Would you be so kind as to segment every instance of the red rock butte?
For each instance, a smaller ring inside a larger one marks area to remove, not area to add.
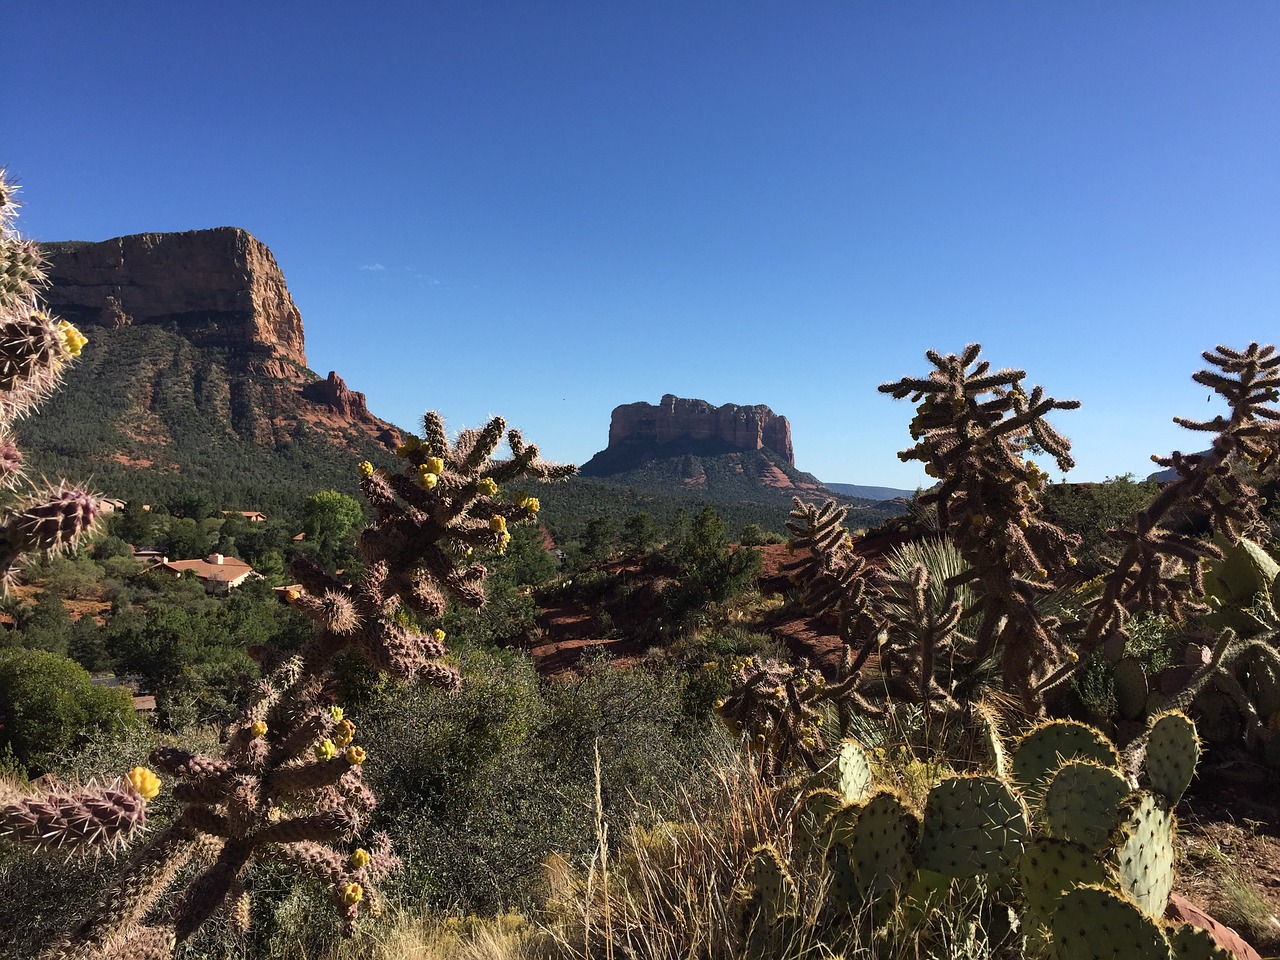
[[[289,380],[297,376],[293,367],[307,368],[302,321],[279,266],[269,248],[242,228],[221,227],[183,232],[138,234],[97,242],[57,242],[43,245],[51,261],[48,303],[55,314],[83,327],[117,327],[147,324],[171,325],[196,345],[232,348],[249,354],[254,372]]]
[[[641,402],[617,406],[612,413],[609,435],[609,448],[615,448],[626,443],[643,442],[664,444],[676,441],[719,441],[734,450],[758,450],[766,448],[785,460],[788,465],[795,466],[789,423],[785,417],[773,413],[769,406],[726,404],[717,407],[703,400],[679,398],[667,393],[657,405]]]

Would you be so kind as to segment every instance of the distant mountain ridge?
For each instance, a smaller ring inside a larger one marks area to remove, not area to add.
[[[390,450],[400,439],[399,429],[369,413],[363,393],[349,389],[335,371],[324,380],[307,367],[302,319],[271,250],[243,229],[226,227],[177,233],[143,234],[96,242],[45,243],[51,283],[44,296],[52,312],[80,326],[91,342],[39,416],[21,425],[31,465],[52,475],[84,476],[88,471],[99,489],[114,496],[158,498],[195,487],[239,501],[248,496],[269,501],[329,487],[355,492],[358,461],[392,462]]]
[[[897,488],[826,482],[824,486],[836,492],[852,497],[876,501],[892,500],[902,498],[910,499],[914,496],[916,491]]]

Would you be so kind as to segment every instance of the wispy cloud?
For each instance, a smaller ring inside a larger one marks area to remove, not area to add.
[[[363,271],[385,271],[386,267],[379,263],[375,263],[360,265],[359,269]]]

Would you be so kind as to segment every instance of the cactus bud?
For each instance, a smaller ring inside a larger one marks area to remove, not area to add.
[[[444,469],[444,460],[440,457],[427,457],[423,465],[428,472],[438,475],[442,473]]]
[[[316,745],[314,749],[315,758],[324,762],[331,759],[336,755],[336,748],[333,742],[329,739],[325,739]]]
[[[488,522],[489,529],[496,533],[506,531],[506,522],[505,518],[499,515],[493,515]]]
[[[485,477],[480,479],[476,483],[476,488],[478,493],[487,496],[494,496],[498,491],[498,484],[491,478]]]
[[[364,868],[370,861],[371,857],[368,851],[363,848],[357,848],[352,854],[348,861],[351,868],[356,870]]]
[[[249,728],[249,732],[253,738],[260,738],[266,735],[268,731],[268,726],[265,721],[258,720],[254,722]]]

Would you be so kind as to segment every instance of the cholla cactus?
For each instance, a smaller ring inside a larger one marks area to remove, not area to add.
[[[239,930],[251,922],[242,878],[251,862],[267,859],[319,882],[327,891],[347,935],[362,912],[379,912],[378,882],[399,864],[383,835],[367,849],[350,847],[367,822],[376,800],[363,781],[362,764],[377,752],[358,743],[358,725],[330,700],[327,685],[334,656],[348,649],[394,677],[452,689],[460,684],[459,674],[443,660],[445,634],[437,625],[448,597],[471,606],[483,605],[486,568],[475,559],[478,552],[502,552],[509,541],[508,525],[532,519],[538,510],[536,498],[505,498],[501,485],[522,477],[543,480],[567,476],[574,468],[543,464],[515,430],[506,434],[513,459],[494,463],[489,459],[506,429],[499,418],[480,431],[467,431],[450,447],[438,414],[425,416],[426,441],[411,437],[397,451],[406,462],[402,472],[389,476],[362,462],[359,481],[376,517],[358,541],[367,569],[351,584],[307,562],[294,567],[302,586],[288,600],[317,627],[314,639],[295,657],[263,651],[264,672],[239,719],[231,725],[221,757],[197,756],[174,746],[154,750],[151,762],[174,781],[173,796],[182,808],[174,824],[140,852],[93,916],[51,949],[50,957],[105,958],[122,942],[146,944],[147,956],[167,956],[172,944],[185,942],[213,915],[222,910]],[[143,925],[177,872],[170,866],[195,858],[202,866],[177,897],[167,928]]]
[[[40,305],[37,294],[45,282],[44,259],[36,243],[20,238],[12,226],[19,207],[14,198],[16,187],[0,168],[0,487],[15,489],[22,481],[22,457],[13,435],[14,421],[30,412],[56,388],[69,363],[78,357],[87,340],[75,327],[48,314]],[[19,505],[0,522],[0,586],[8,587],[31,552],[65,550],[91,530],[102,508],[99,498],[85,490],[63,484],[55,488],[33,489],[23,494]]]

